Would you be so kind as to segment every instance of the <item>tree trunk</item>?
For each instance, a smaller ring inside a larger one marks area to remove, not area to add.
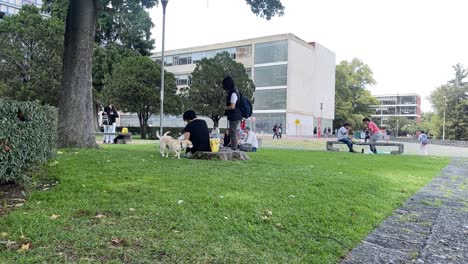
[[[146,134],[147,120],[144,113],[137,113],[139,119],[140,131],[141,139],[146,139]]]
[[[92,95],[92,58],[94,42],[95,29],[97,18],[97,8],[95,0],[70,0],[66,24],[64,47],[63,80],[59,96],[59,119],[57,132],[58,134],[58,147],[73,147],[82,148],[97,147],[94,134],[93,102]]]
[[[219,116],[213,116],[213,114],[210,118],[213,122],[214,125],[212,126],[215,128],[219,128],[219,120],[222,118]]]
[[[93,116],[94,122],[93,120],[94,126],[94,131],[99,132],[100,132],[99,119],[99,115],[100,105],[97,103],[93,103]]]

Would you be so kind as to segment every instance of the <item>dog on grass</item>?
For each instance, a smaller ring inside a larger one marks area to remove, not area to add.
[[[192,142],[188,140],[184,140],[180,141],[169,136],[167,135],[171,132],[170,131],[166,132],[163,136],[160,136],[158,130],[156,134],[159,140],[160,150],[162,157],[168,157],[170,152],[173,152],[178,159],[180,159],[180,155],[183,150],[187,148],[192,148],[193,146]],[[166,152],[167,149],[167,154]]]

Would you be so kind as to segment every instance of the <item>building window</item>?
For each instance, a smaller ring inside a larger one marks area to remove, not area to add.
[[[283,126],[283,134],[286,133],[286,114],[284,113],[269,113],[255,114],[254,112],[253,117],[255,117],[255,121],[253,125],[252,125],[255,130],[256,133],[272,133],[272,129],[275,124],[282,124]]]
[[[259,64],[279,62],[283,62],[288,60],[288,47],[287,40],[279,41],[263,43],[255,44],[255,64]]]
[[[254,99],[255,97],[254,106],[254,110],[286,110],[286,89],[275,89],[273,90],[259,90],[254,92]]]
[[[235,54],[237,59],[243,59],[250,58],[252,54],[252,50],[251,46],[245,46],[243,47],[238,47]]]
[[[248,76],[248,78],[252,80],[252,68],[247,68],[245,69]]]
[[[177,75],[175,76],[176,80],[176,85],[179,86],[186,86],[191,84],[191,79],[189,75]]]
[[[278,65],[274,66],[260,67],[255,67],[254,80],[256,87],[284,86],[287,85],[287,65]]]
[[[164,57],[164,63],[165,61],[164,65],[167,66],[173,66],[173,59],[175,59],[171,56],[167,56],[169,57]]]
[[[192,63],[192,59],[191,54],[182,54],[184,55],[174,56],[173,59],[173,64],[176,65],[185,65],[190,64]]]

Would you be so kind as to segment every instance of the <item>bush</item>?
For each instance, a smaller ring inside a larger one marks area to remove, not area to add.
[[[57,112],[55,108],[50,106],[42,106],[37,102],[22,102],[0,99],[0,183],[15,182],[20,182],[26,179],[26,173],[38,167],[56,154],[56,138]]]

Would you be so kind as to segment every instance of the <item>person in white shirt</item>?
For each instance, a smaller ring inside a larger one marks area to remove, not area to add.
[[[241,143],[243,143],[239,146],[239,150],[249,152],[256,152],[258,147],[258,141],[256,135],[249,129],[251,128],[247,126],[244,130],[245,134],[246,134],[244,139],[243,139]]]

